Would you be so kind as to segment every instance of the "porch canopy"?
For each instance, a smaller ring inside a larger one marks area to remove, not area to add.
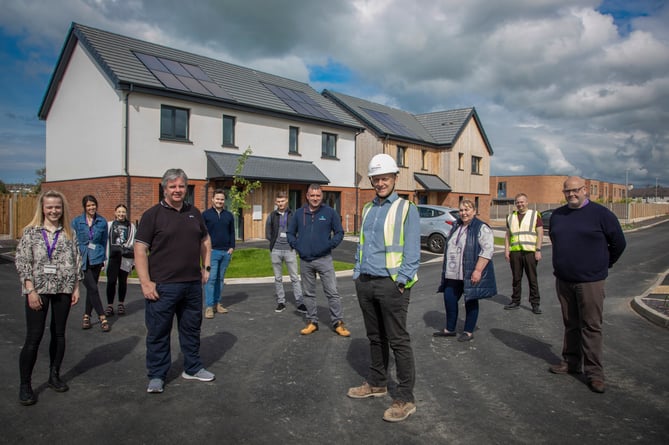
[[[262,182],[276,182],[329,184],[329,180],[312,162],[287,159],[283,159],[253,156],[249,156],[240,175],[249,180],[258,180]],[[207,161],[207,179],[231,179],[234,175],[241,155],[206,151]]]
[[[440,178],[436,175],[414,173],[414,179],[427,191],[444,192],[448,192],[452,191],[451,187]]]

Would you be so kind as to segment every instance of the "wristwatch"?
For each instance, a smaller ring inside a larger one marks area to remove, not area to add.
[[[211,271],[211,266],[206,266],[205,269],[208,273],[209,272]]]

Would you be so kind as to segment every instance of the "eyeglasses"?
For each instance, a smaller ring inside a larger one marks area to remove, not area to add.
[[[585,186],[582,186],[577,188],[571,189],[563,189],[563,191],[562,192],[566,195],[574,194],[578,194],[581,190],[585,188]]]

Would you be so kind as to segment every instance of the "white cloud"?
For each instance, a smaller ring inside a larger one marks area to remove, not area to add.
[[[576,174],[618,181],[628,167],[631,178],[643,181],[660,176],[669,184],[669,129],[669,56],[668,5],[631,21],[631,33],[620,33],[612,17],[595,11],[601,0],[469,0],[418,0],[411,2],[395,0],[333,0],[326,2],[291,0],[276,2],[244,0],[214,0],[190,2],[186,8],[179,0],[61,0],[55,9],[48,0],[5,0],[0,25],[5,35],[20,36],[19,44],[38,55],[24,60],[21,70],[42,78],[57,56],[71,21],[198,53],[302,81],[309,81],[309,66],[327,64],[330,60],[349,68],[353,82],[348,84],[320,82],[314,87],[334,89],[416,113],[472,106],[476,106],[495,153],[492,162],[493,174]],[[640,7],[632,0],[629,6]]]

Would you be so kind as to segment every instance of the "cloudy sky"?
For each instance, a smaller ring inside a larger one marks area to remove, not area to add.
[[[0,85],[0,179],[6,183],[35,181],[35,170],[45,166],[45,125],[36,116],[71,21],[197,53],[309,83],[318,91],[326,88],[416,113],[475,106],[494,149],[492,175],[576,174],[623,184],[626,177],[638,187],[669,183],[669,0],[337,0],[125,0],[0,0]]]

